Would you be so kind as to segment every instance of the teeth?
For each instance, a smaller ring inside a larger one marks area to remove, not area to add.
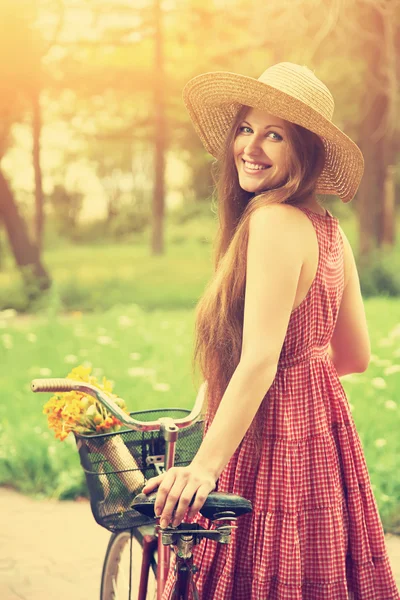
[[[246,168],[253,170],[263,170],[269,167],[266,167],[268,166],[250,163],[246,161],[244,161]]]

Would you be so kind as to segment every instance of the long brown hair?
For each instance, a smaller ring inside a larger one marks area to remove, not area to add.
[[[238,127],[249,107],[244,105],[239,111],[226,138],[224,156],[214,164],[213,176],[216,183],[215,190],[218,203],[219,226],[214,244],[215,256],[214,273],[196,307],[195,320],[195,342],[193,360],[194,373],[198,363],[203,379],[207,381],[206,396],[207,412],[212,420],[230,380],[240,360],[242,343],[249,220],[252,213],[260,207],[275,203],[296,203],[306,198],[315,191],[316,181],[323,168],[325,157],[324,144],[316,134],[286,121],[289,146],[287,180],[280,186],[255,195],[242,189],[239,184],[238,175],[233,156],[233,147]],[[251,426],[257,448],[262,443],[262,419],[255,418]]]

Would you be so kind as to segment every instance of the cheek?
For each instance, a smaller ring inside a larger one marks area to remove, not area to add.
[[[233,147],[233,152],[235,160],[237,156],[237,155],[242,153],[243,152],[244,144],[243,140],[241,138],[237,137],[234,142]]]
[[[289,165],[287,147],[282,145],[283,146],[279,145],[279,148],[277,145],[275,156],[273,157],[274,161],[279,167],[282,170],[287,170],[287,169]]]

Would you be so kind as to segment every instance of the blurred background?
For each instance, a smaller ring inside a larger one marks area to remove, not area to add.
[[[191,406],[197,393],[191,370],[193,343],[194,308],[212,272],[212,245],[217,223],[217,205],[212,195],[211,160],[196,136],[181,99],[183,85],[196,74],[217,70],[234,71],[258,78],[267,67],[283,60],[307,65],[327,84],[335,99],[334,122],[356,141],[365,156],[365,174],[356,198],[347,206],[333,196],[320,199],[337,218],[351,241],[357,260],[373,349],[368,371],[342,378],[366,457],[385,530],[400,532],[400,413],[400,243],[398,239],[400,192],[399,82],[400,78],[400,4],[398,0],[252,0],[0,0],[0,278],[0,483],[40,497],[73,498],[87,494],[73,438],[62,444],[55,440],[41,411],[46,396],[33,396],[28,385],[33,377],[66,375],[75,365],[91,365],[97,377],[107,376],[131,409],[161,406]]]

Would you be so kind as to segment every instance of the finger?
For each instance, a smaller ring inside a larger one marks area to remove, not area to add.
[[[174,485],[170,489],[163,508],[160,521],[161,527],[166,527],[170,523],[172,519],[172,515],[183,491],[186,485],[186,477],[184,480],[181,475],[180,479],[176,479]]]
[[[160,516],[164,511],[164,507],[169,493],[175,482],[176,477],[176,473],[171,469],[164,474],[165,476],[157,491],[156,499],[154,505],[154,509],[156,516]]]
[[[147,494],[159,486],[162,481],[164,477],[164,474],[161,474],[161,475],[150,478],[146,483],[142,490],[142,493]]]
[[[214,488],[208,484],[204,484],[198,488],[194,501],[187,515],[188,519],[193,518],[197,514],[204,504],[209,494]]]
[[[192,484],[186,486],[181,494],[178,504],[176,508],[173,520],[173,526],[176,527],[181,523],[188,508],[196,493],[197,489],[198,489],[196,485]]]

